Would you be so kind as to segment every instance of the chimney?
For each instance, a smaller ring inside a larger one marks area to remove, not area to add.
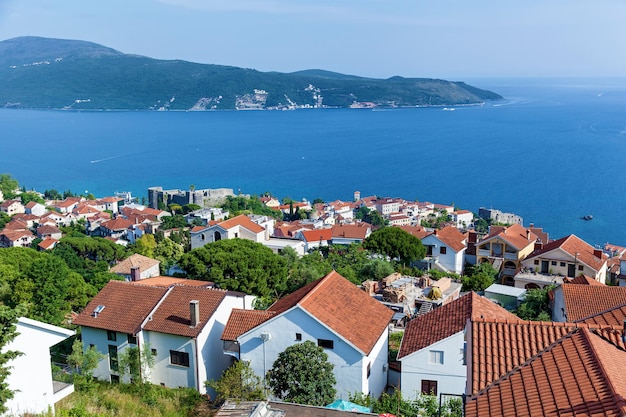
[[[198,325],[200,312],[199,311],[199,301],[197,300],[193,300],[191,301],[190,302],[190,314],[191,322],[190,327],[194,328]]]
[[[141,278],[140,271],[140,267],[138,266],[132,266],[130,272],[130,281],[139,281]]]
[[[530,235],[531,235],[530,229],[526,229],[526,236],[528,241],[532,240],[531,239]]]
[[[594,256],[601,259],[602,257],[602,253],[603,253],[601,249],[594,249]]]
[[[543,248],[543,243],[539,240],[537,240],[534,245],[534,250],[538,250]]]

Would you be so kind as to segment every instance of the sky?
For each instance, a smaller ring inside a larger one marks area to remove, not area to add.
[[[0,0],[0,40],[21,36],[36,36],[91,41],[123,52],[163,59],[180,59],[201,63],[229,65],[266,71],[288,72],[316,68],[356,75],[383,78],[394,76],[440,78],[452,80],[503,77],[626,77],[626,56],[623,44],[626,39],[626,0],[620,0],[364,0]]]

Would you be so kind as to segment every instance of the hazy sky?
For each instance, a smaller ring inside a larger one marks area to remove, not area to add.
[[[626,76],[626,54],[623,49],[626,38],[626,0],[526,0],[522,1],[490,0],[105,0],[0,0],[0,40],[29,35],[91,41],[125,52],[163,59],[182,59],[196,62],[231,65],[267,71],[291,72],[304,69],[317,68],[352,74],[385,78],[393,75],[441,78],[458,80],[475,77],[514,76]]]

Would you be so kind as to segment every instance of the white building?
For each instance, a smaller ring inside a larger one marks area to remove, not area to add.
[[[278,355],[291,345],[309,340],[323,347],[334,367],[337,394],[338,398],[348,398],[349,394],[359,392],[378,398],[385,389],[387,382],[388,328],[393,312],[385,307],[337,273],[333,271],[324,277],[279,300],[266,311],[234,310],[230,317],[222,338],[224,342],[224,353],[249,362],[253,371],[262,378],[272,366]]]
[[[9,387],[14,393],[14,397],[6,402],[7,414],[11,416],[46,413],[50,411],[54,414],[54,404],[73,392],[74,385],[53,381],[52,377],[50,348],[73,335],[73,331],[23,317],[19,318],[16,326],[18,335],[5,349],[21,352],[22,354],[7,364],[12,367],[11,372],[6,381]]]
[[[436,269],[445,272],[450,272],[458,274],[462,274],[465,264],[465,252],[467,248],[467,237],[452,226],[448,226],[439,230],[435,230],[426,236],[421,240],[427,251],[425,261],[428,265],[428,269]]]

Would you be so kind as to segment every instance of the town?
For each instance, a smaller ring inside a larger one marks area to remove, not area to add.
[[[14,393],[4,406],[13,413],[44,413],[77,390],[71,380],[59,381],[50,369],[51,347],[65,340],[79,340],[79,354],[97,359],[91,368],[81,361],[82,376],[119,384],[143,382],[171,388],[188,387],[208,397],[227,401],[214,415],[272,415],[269,410],[283,410],[283,415],[331,415],[331,408],[315,414],[314,408],[339,403],[357,415],[429,415],[426,398],[434,399],[438,415],[492,416],[525,415],[625,415],[622,397],[626,396],[619,370],[626,360],[626,248],[611,244],[596,248],[575,235],[552,237],[538,225],[524,225],[521,216],[481,207],[476,213],[449,205],[354,193],[353,201],[281,200],[271,195],[248,196],[227,188],[171,190],[151,186],[141,204],[129,192],[103,197],[67,193],[27,191],[5,173],[0,179],[0,266],[3,287],[2,304],[27,311],[16,320],[17,335],[9,347],[24,354],[14,359],[7,384]],[[282,363],[293,348],[324,353],[314,365],[329,362],[331,373],[299,393],[294,383],[280,386]],[[218,382],[234,368],[253,375],[259,389],[252,397],[225,397]],[[383,398],[396,398],[395,409],[383,409]],[[296,403],[309,406],[305,413]]]

